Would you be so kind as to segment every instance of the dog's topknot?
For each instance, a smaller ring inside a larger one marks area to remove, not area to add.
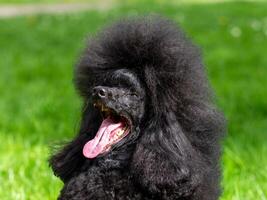
[[[106,72],[110,70],[126,68],[135,72],[142,80],[146,85],[150,92],[154,97],[154,101],[162,102],[161,97],[166,97],[168,102],[178,97],[199,99],[203,99],[207,100],[208,94],[206,79],[198,48],[191,43],[185,36],[181,30],[172,22],[157,16],[151,16],[122,20],[108,27],[95,38],[90,40],[88,45],[78,65],[76,73],[76,84],[78,89],[82,95],[88,94],[88,89],[82,86],[90,85],[89,81],[95,81],[87,77],[96,78],[98,73]],[[157,90],[162,93],[157,94]]]

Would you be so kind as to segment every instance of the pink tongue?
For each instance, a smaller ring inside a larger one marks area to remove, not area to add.
[[[111,132],[116,129],[123,125],[121,122],[117,123],[115,123],[109,118],[108,118],[104,120],[103,121],[95,137],[91,140],[86,143],[83,149],[83,155],[88,158],[94,158],[100,154],[109,143],[109,137]]]

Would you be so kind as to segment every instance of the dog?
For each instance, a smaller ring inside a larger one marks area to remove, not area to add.
[[[79,132],[76,137],[50,158],[50,164],[55,174],[64,182],[64,186],[59,195],[58,200],[175,200],[217,200],[220,195],[220,142],[225,131],[225,121],[222,112],[217,109],[213,102],[213,96],[206,75],[199,48],[194,45],[174,22],[163,17],[155,16],[147,16],[121,20],[107,27],[95,37],[90,39],[75,68],[74,81],[77,90],[84,101]]]

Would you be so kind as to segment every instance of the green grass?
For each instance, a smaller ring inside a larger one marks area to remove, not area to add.
[[[177,21],[192,38],[196,42],[202,47],[204,59],[211,82],[216,92],[218,104],[224,111],[228,120],[229,129],[224,145],[223,166],[224,176],[222,184],[225,189],[221,200],[267,200],[267,95],[266,91],[267,79],[267,18],[266,14],[267,3],[241,3],[209,4],[170,6],[156,5],[152,3],[142,3],[134,7],[123,7],[103,13],[92,12],[69,15],[21,17],[20,18],[0,20],[0,142],[0,200],[15,200],[55,199],[62,184],[52,173],[48,166],[47,161],[53,145],[59,141],[70,138],[75,134],[79,121],[80,100],[75,93],[72,83],[72,76],[73,66],[84,42],[85,36],[89,33],[94,33],[106,23],[122,16],[143,14],[150,11],[164,14]]]
[[[38,4],[62,3],[94,3],[98,1],[96,0],[0,0],[0,4],[18,4],[16,5],[23,4]],[[238,0],[179,0],[181,1],[173,0],[155,0],[152,2],[161,3],[165,3],[167,2],[175,4],[186,3],[192,3],[190,2],[196,3],[200,3],[223,2],[229,2],[240,1]],[[144,0],[117,0],[113,1],[107,0],[102,0],[100,1],[104,4],[106,3],[119,2],[119,4],[137,4],[141,2],[141,1],[146,2],[148,1]],[[242,0],[245,1],[249,1],[247,2],[254,1],[260,2],[266,0]],[[150,1],[152,0],[148,0]]]

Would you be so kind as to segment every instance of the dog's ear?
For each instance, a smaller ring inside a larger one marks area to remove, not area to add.
[[[77,135],[75,139],[74,139],[68,143],[64,144],[62,149],[61,149],[55,154],[50,158],[49,163],[53,170],[55,175],[57,176],[64,182],[68,181],[74,174],[77,170],[83,163],[84,159],[82,155],[82,149],[83,145],[85,142],[87,137],[86,134],[81,134]]]
[[[136,150],[133,156],[132,168],[134,176],[141,185],[152,194],[172,194],[176,197],[185,196],[194,190],[199,183],[202,177],[202,172],[206,170],[204,163],[200,156],[199,156],[186,136],[186,134],[176,119],[174,112],[169,112],[166,116],[162,117],[160,121],[156,120],[150,122],[148,127],[142,132],[142,136],[137,144]]]
[[[97,115],[94,107],[88,105],[92,104],[88,104],[84,106],[80,128],[78,133],[76,137],[71,141],[64,145],[61,150],[60,150],[50,158],[49,163],[53,170],[55,175],[59,177],[63,181],[65,182],[75,175],[74,173],[78,172],[85,161],[86,160],[82,153],[83,147],[87,141],[93,137],[97,130],[99,119],[99,115]]]

